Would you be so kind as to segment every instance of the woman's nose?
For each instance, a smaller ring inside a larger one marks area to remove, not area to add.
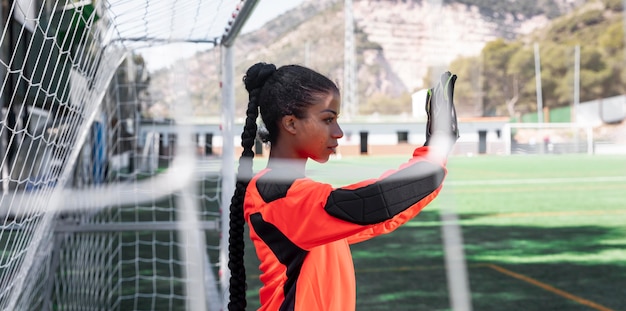
[[[335,128],[334,128],[332,133],[332,137],[337,139],[342,138],[344,134],[340,126],[337,124]]]

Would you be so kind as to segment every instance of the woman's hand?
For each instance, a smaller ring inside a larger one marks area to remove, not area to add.
[[[424,145],[432,145],[433,140],[441,141],[446,147],[451,148],[459,137],[459,132],[456,113],[453,98],[455,84],[457,76],[447,71],[442,74],[436,86],[428,90],[426,97],[426,103],[425,107],[428,119],[426,127],[426,141]]]

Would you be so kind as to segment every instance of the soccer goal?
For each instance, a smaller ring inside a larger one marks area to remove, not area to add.
[[[190,121],[191,112],[185,64],[170,70],[168,86],[176,103],[164,108],[170,112],[169,118],[158,121],[143,114],[144,109],[155,103],[147,87],[149,80],[145,63],[138,50],[178,42],[201,44],[218,49],[221,40],[237,33],[230,30],[239,23],[242,1],[141,1],[125,0],[79,1],[7,0],[0,9],[1,30],[0,45],[1,102],[0,119],[1,190],[0,203],[0,310],[219,310],[223,305],[224,272],[220,209],[224,176],[234,175],[232,165],[222,166],[222,158],[200,152],[198,126]]]
[[[593,129],[591,125],[571,123],[509,123],[504,125],[502,136],[504,140],[506,154],[593,154],[594,147]]]

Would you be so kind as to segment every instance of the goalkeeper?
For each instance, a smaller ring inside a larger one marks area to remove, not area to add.
[[[249,68],[244,78],[244,83],[249,95],[246,121],[242,135],[243,152],[240,159],[237,184],[230,208],[229,266],[231,272],[229,310],[244,310],[246,306],[246,285],[243,261],[244,239],[244,222],[249,225],[250,236],[260,260],[261,279],[263,286],[260,291],[261,310],[354,310],[356,306],[355,274],[349,245],[391,232],[414,217],[439,194],[446,172],[445,166],[448,154],[458,137],[457,122],[453,99],[456,76],[445,72],[436,86],[428,91],[426,107],[428,117],[425,145],[415,149],[410,159],[398,168],[387,172],[378,178],[339,188],[306,178],[305,168],[308,158],[324,164],[335,150],[343,133],[337,121],[340,111],[340,95],[337,86],[326,77],[310,69],[295,64],[276,68],[273,64],[257,63]],[[267,167],[252,177],[253,144],[257,135],[256,121],[259,111],[267,130],[262,138],[271,145]]]

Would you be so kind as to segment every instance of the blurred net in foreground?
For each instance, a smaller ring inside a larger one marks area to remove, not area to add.
[[[59,1],[18,0],[3,1],[0,61],[2,107],[0,125],[1,184],[0,213],[4,220],[0,224],[0,310],[92,310],[217,309],[221,305],[216,264],[210,261],[219,258],[219,244],[207,245],[204,240],[219,241],[219,158],[196,163],[197,149],[192,126],[183,116],[190,116],[185,94],[185,67],[171,72],[172,86],[182,98],[175,107],[170,107],[173,118],[160,124],[142,118],[141,109],[151,100],[146,85],[148,81],[144,60],[133,53],[135,49],[173,42],[200,42],[216,45],[242,1],[143,1],[121,0],[97,1]]]

